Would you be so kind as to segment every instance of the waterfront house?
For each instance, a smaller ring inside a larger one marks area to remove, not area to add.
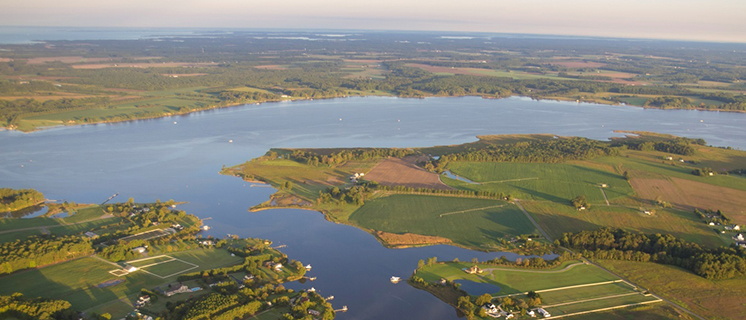
[[[475,265],[469,268],[463,269],[466,273],[471,274],[480,274],[484,271],[477,266]]]

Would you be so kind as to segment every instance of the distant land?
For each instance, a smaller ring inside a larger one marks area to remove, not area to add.
[[[0,44],[0,127],[24,131],[53,126],[125,121],[177,115],[214,108],[246,104],[295,100],[377,95],[412,98],[456,96],[477,96],[499,98],[512,96],[606,104],[619,104],[662,109],[687,109],[746,112],[746,69],[742,58],[746,48],[744,44],[615,39],[580,37],[411,32],[372,32],[328,33],[285,31],[220,30],[142,29],[124,33],[122,29],[62,29],[31,28],[28,34],[19,36],[44,41],[20,44]],[[0,36],[12,42],[23,29],[2,27]]]

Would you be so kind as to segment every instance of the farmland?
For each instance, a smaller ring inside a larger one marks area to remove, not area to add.
[[[503,201],[480,199],[456,198],[419,195],[392,195],[369,201],[351,215],[350,222],[362,228],[400,234],[409,233],[442,237],[452,240],[455,244],[486,249],[496,247],[505,239],[524,234],[533,234],[537,232],[531,223],[516,206]],[[474,210],[465,212],[459,212],[465,210]]]
[[[709,319],[743,319],[746,315],[746,311],[743,307],[743,297],[746,293],[746,282],[743,278],[737,279],[714,281],[702,278],[676,267],[652,263],[605,260],[599,260],[601,265],[637,283],[650,289],[655,293],[689,309],[700,315]]]
[[[591,203],[598,204],[605,203],[600,187],[602,183],[608,186],[603,190],[610,201],[632,195],[632,189],[623,177],[613,172],[607,171],[592,167],[570,164],[509,163],[461,162],[449,164],[448,169],[452,172],[479,184],[470,184],[448,179],[444,179],[449,185],[469,189],[485,190],[508,193],[519,199],[542,201],[566,202],[578,195],[585,195]]]
[[[390,158],[379,163],[368,172],[365,178],[371,181],[375,181],[382,185],[391,186],[405,186],[413,188],[444,189],[448,189],[448,187],[440,181],[438,175],[427,171],[413,164],[402,159]]]
[[[542,296],[540,306],[551,313],[553,317],[571,316],[605,311],[660,302],[656,297],[646,294],[638,288],[595,266],[576,260],[568,260],[551,269],[531,269],[512,267],[503,267],[477,263],[451,262],[429,264],[416,270],[415,276],[431,284],[445,280],[449,282],[459,281],[460,287],[473,297],[479,296],[482,292],[469,292],[471,283],[479,283],[493,287],[495,291],[488,291],[496,304],[501,303],[504,310],[514,310],[514,301],[527,298],[529,290]],[[480,274],[469,274],[462,271],[475,265],[484,271]]]

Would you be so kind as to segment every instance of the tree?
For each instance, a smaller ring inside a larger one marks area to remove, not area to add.
[[[571,200],[573,206],[577,209],[585,208],[586,209],[590,208],[590,203],[589,203],[584,195],[579,195]]]
[[[485,304],[490,302],[492,300],[492,296],[490,294],[486,293],[476,298],[476,305],[481,306]]]

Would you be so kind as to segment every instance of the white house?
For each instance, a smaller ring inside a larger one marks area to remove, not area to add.
[[[744,234],[740,233],[732,237],[735,241],[745,241],[746,239],[744,236]]]
[[[544,309],[542,308],[537,308],[536,311],[540,313],[545,318],[551,317],[551,314]]]
[[[527,312],[527,316],[528,315],[531,317],[536,317],[536,313],[532,310],[530,310]]]

